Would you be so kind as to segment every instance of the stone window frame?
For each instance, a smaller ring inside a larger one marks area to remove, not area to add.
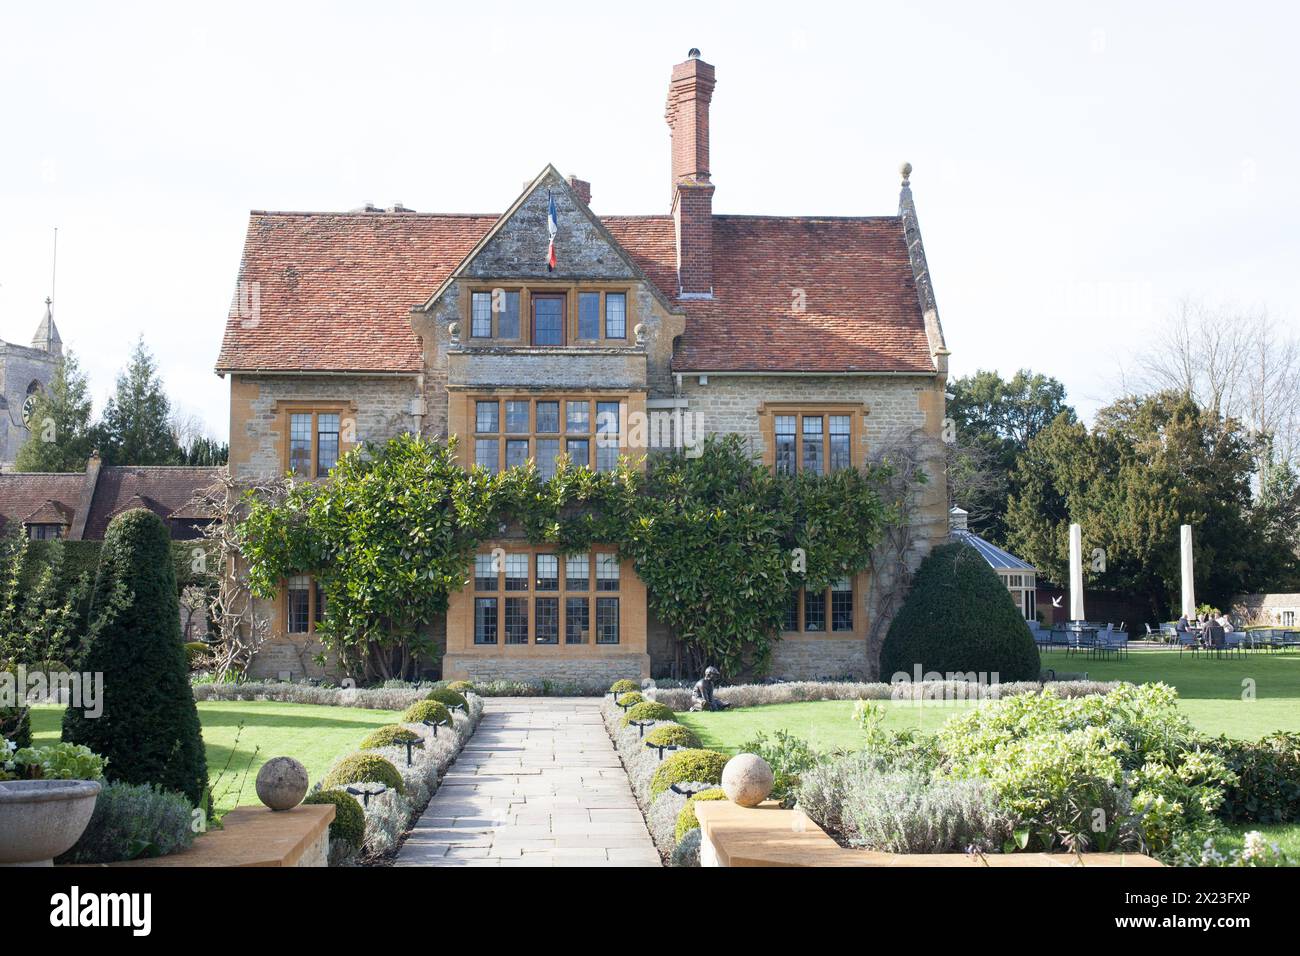
[[[282,474],[292,473],[290,458],[292,440],[291,431],[292,415],[312,414],[311,433],[310,474],[294,476],[299,479],[312,481],[326,476],[315,474],[319,469],[319,416],[323,414],[337,414],[340,420],[338,455],[339,459],[355,445],[355,415],[357,407],[355,401],[307,400],[282,400],[277,402],[275,410],[280,424],[280,457]]]
[[[786,629],[783,621],[781,631],[783,637],[847,639],[853,637],[865,637],[864,603],[861,596],[865,593],[864,574],[847,577],[848,589],[837,588],[832,584],[821,591],[824,628],[807,631],[807,591],[804,587],[797,590],[796,628],[792,630]],[[851,627],[837,630],[834,625],[834,596],[848,592],[852,617]]]
[[[627,281],[531,282],[508,281],[492,283],[477,282],[468,285],[461,317],[462,327],[468,332],[462,340],[476,347],[495,346],[556,349],[568,347],[630,347],[633,343],[633,331],[637,323],[635,284]],[[497,312],[492,313],[492,333],[490,337],[473,335],[473,303],[475,295],[491,295],[497,290],[517,293],[519,297],[519,336],[509,339],[498,337]],[[564,340],[561,344],[533,345],[533,296],[564,296]],[[584,293],[595,293],[600,295],[597,318],[598,334],[595,338],[579,336],[579,296]],[[620,338],[607,336],[607,296],[621,293],[624,297],[624,335]]]
[[[276,603],[276,613],[277,629],[281,634],[292,637],[311,637],[315,635],[317,626],[323,618],[325,602],[321,585],[314,575],[303,574],[284,579],[280,582]],[[291,630],[289,618],[289,594],[291,582],[297,578],[303,578],[307,580],[308,605],[307,630],[302,631]]]
[[[761,402],[758,409],[759,424],[764,446],[763,462],[766,467],[776,470],[776,417],[781,416],[795,416],[795,430],[796,474],[804,470],[804,442],[803,421],[805,417],[822,417],[822,430],[824,459],[829,465],[830,451],[830,417],[835,416],[848,416],[850,420],[850,467],[862,468],[866,461],[866,449],[864,441],[867,417],[870,411],[869,406],[861,402]]]
[[[560,454],[568,454],[568,439],[587,440],[587,458],[585,462],[570,461],[598,471],[601,461],[601,450],[608,451],[608,446],[599,447],[597,436],[601,434],[600,404],[617,404],[619,417],[617,433],[619,455],[628,454],[626,444],[632,395],[627,392],[520,392],[511,390],[487,392],[469,391],[464,394],[467,430],[463,443],[467,457],[462,463],[468,468],[478,463],[477,444],[479,440],[497,441],[497,473],[506,470],[508,457],[508,441],[528,441],[527,460],[536,460],[538,440],[558,440]],[[529,402],[528,430],[524,432],[506,432],[507,402]],[[558,432],[539,432],[537,428],[537,405],[544,402],[559,402]],[[579,432],[569,431],[567,411],[569,401],[589,403],[586,430]],[[498,407],[496,432],[478,432],[478,402],[496,402]]]
[[[615,548],[597,545],[577,554],[565,555],[551,545],[530,545],[521,542],[501,545],[507,559],[497,571],[494,587],[486,585],[487,577],[478,573],[479,562],[490,557],[492,549],[481,545],[474,557],[476,569],[467,588],[471,602],[469,646],[494,647],[532,645],[547,648],[600,646],[617,647],[620,641],[599,641],[596,630],[598,601],[604,599],[620,599],[621,587],[600,587],[597,580],[610,581],[609,577],[597,578],[602,559],[612,558],[620,573],[613,579],[617,585],[622,579],[622,565]],[[513,643],[506,640],[506,600],[527,601],[527,641]],[[473,611],[479,599],[496,599],[496,641],[479,641]],[[537,641],[538,599],[556,601],[556,641]],[[525,555],[528,561],[528,587],[522,590],[508,588],[506,578],[506,565],[510,558]],[[585,600],[587,629],[581,641],[570,640],[568,632],[569,601]],[[553,588],[539,589],[538,556],[554,556],[558,563],[558,575]],[[567,571],[570,562],[581,554],[586,556],[587,575],[585,588],[570,588]],[[622,636],[622,607],[619,603],[616,628]]]

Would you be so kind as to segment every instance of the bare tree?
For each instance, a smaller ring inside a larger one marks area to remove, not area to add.
[[[1259,436],[1268,439],[1276,460],[1295,464],[1300,453],[1300,338],[1261,307],[1246,309],[1230,306],[1211,307],[1185,298],[1159,330],[1150,348],[1137,359],[1145,386],[1152,389],[1175,389],[1190,394],[1200,405],[1220,415],[1238,419]]]
[[[881,647],[889,626],[910,589],[912,577],[928,549],[925,540],[932,530],[917,527],[927,489],[925,484],[943,479],[947,453],[943,443],[918,429],[885,437],[877,444],[870,463],[874,467],[886,466],[890,475],[881,491],[882,500],[893,510],[890,521],[886,522],[881,540],[872,553],[869,566],[868,603],[870,615],[867,643],[869,677],[877,677]]]
[[[209,590],[208,611],[216,644],[212,649],[218,679],[233,675],[242,675],[268,635],[270,622],[255,613],[255,605],[238,547],[237,526],[247,509],[243,496],[250,491],[259,496],[274,496],[284,493],[285,481],[279,478],[238,481],[231,476],[228,468],[220,468],[217,482],[195,495],[192,505],[209,518],[203,529],[206,545],[196,549],[194,560],[203,564],[216,578]]]

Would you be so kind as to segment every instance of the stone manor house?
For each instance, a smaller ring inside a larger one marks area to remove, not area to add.
[[[716,70],[694,51],[671,72],[666,113],[671,139],[671,204],[663,215],[597,215],[591,210],[591,184],[546,166],[501,215],[424,214],[398,206],[337,213],[251,212],[234,302],[215,370],[230,381],[230,467],[237,478],[288,472],[320,478],[349,446],[411,430],[430,436],[457,436],[464,464],[502,470],[532,459],[545,474],[561,452],[596,469],[614,468],[620,451],[635,458],[648,452],[628,438],[638,420],[697,423],[704,434],[739,433],[768,466],[793,473],[861,466],[894,441],[922,448],[929,481],[919,489],[905,562],[913,567],[949,531],[942,454],[934,451],[944,420],[947,355],[905,168],[898,215],[868,217],[715,215],[708,123]],[[670,674],[678,657],[674,638],[648,611],[644,586],[611,548],[563,557],[509,535],[483,545],[472,575],[437,628],[444,678],[600,679]],[[865,573],[792,601],[771,672],[786,677],[861,675],[868,670],[868,628],[879,609]],[[271,632],[251,670],[261,676],[317,674],[313,633],[324,604],[310,576],[287,579],[277,600],[261,603]],[[683,426],[669,443],[694,438]]]

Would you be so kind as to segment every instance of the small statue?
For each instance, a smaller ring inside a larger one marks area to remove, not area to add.
[[[690,711],[717,711],[725,709],[729,706],[714,696],[714,683],[721,680],[721,674],[715,667],[710,666],[705,669],[704,675],[693,687]]]

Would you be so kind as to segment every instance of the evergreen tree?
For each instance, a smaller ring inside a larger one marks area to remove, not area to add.
[[[978,552],[961,542],[937,546],[921,563],[905,602],[892,622],[882,645],[880,667],[882,681],[900,673],[913,680],[917,666],[922,673],[961,674],[956,680],[969,679],[972,673],[1003,682],[1037,680],[1040,672],[1039,656],[1030,631],[1003,582]]]
[[[227,464],[228,460],[229,447],[227,443],[218,442],[214,439],[204,436],[198,436],[181,448],[181,463],[186,465],[201,466],[217,466]]]
[[[93,595],[91,630],[79,669],[103,674],[103,712],[96,718],[87,717],[82,710],[70,707],[63,717],[63,740],[85,745],[108,759],[106,774],[109,780],[154,785],[183,794],[197,807],[204,800],[207,783],[206,758],[180,630],[177,586],[169,533],[161,519],[147,509],[132,509],[113,519],[105,535]]]
[[[91,423],[92,404],[88,394],[88,383],[75,355],[69,349],[58,364],[47,387],[34,393],[33,409],[30,418],[30,435],[19,451],[15,463],[15,470],[21,472],[69,472],[84,471],[94,441]]]
[[[127,465],[156,465],[175,464],[180,461],[181,453],[170,427],[171,407],[152,356],[145,346],[141,336],[134,347],[128,367],[117,377],[115,394],[107,402],[102,421],[97,429],[104,464]]]
[[[956,427],[948,455],[948,476],[951,501],[968,511],[971,530],[995,542],[1004,543],[1006,531],[1005,513],[1009,495],[1018,490],[1015,481],[1016,460],[1029,441],[1062,415],[1068,423],[1076,420],[1074,410],[1066,403],[1064,384],[1053,378],[1022,368],[1008,381],[994,371],[977,371],[974,375],[953,379],[949,384],[948,413]]]

